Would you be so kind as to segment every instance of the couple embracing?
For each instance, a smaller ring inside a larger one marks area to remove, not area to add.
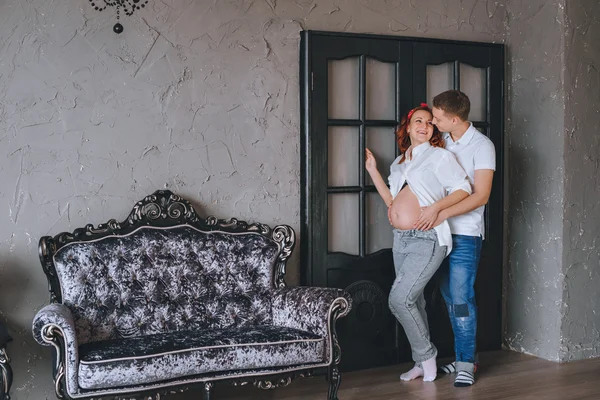
[[[396,275],[389,297],[390,310],[402,325],[410,343],[415,367],[400,376],[406,382],[423,376],[424,381],[434,381],[438,372],[456,373],[454,386],[472,386],[475,380],[476,335],[477,315],[474,286],[484,232],[483,218],[484,208],[490,195],[495,164],[495,151],[493,143],[469,122],[470,100],[465,94],[455,89],[438,94],[433,100],[432,109],[425,103],[409,111],[402,119],[396,135],[400,153],[390,167],[389,188],[378,171],[374,155],[367,148],[365,165],[380,195],[389,208],[389,216],[393,229],[393,256]],[[425,308],[424,290],[426,285],[439,269],[440,289],[447,306],[455,339],[455,361],[438,369],[436,360],[437,350],[431,341]]]

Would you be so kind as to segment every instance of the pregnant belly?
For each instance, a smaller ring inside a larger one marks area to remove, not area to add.
[[[412,229],[420,214],[420,205],[417,198],[408,186],[407,186],[398,193],[391,206],[391,218],[392,224],[395,228],[403,230],[408,230]]]

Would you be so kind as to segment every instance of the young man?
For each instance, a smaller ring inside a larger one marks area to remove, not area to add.
[[[447,150],[452,151],[468,176],[473,189],[472,195],[453,206],[439,212],[433,227],[448,219],[452,234],[453,249],[440,268],[441,283],[440,288],[448,309],[455,338],[456,362],[440,368],[440,372],[450,373],[457,372],[454,387],[471,386],[474,382],[476,344],[477,312],[474,287],[484,232],[483,212],[490,195],[495,165],[495,149],[491,140],[477,130],[468,119],[470,108],[470,99],[463,93],[456,90],[450,90],[437,95],[433,100],[433,122],[443,134]],[[429,224],[422,221],[417,223],[416,229],[427,229]]]

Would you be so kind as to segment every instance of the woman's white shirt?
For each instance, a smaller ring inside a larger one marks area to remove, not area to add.
[[[406,181],[410,189],[416,196],[421,207],[429,206],[448,195],[458,190],[463,190],[469,194],[473,192],[467,175],[456,159],[453,153],[442,148],[431,146],[428,141],[413,148],[411,158],[399,164],[402,155],[395,159],[390,168],[390,174],[388,180],[392,197],[395,198]],[[447,246],[446,256],[452,251],[452,238],[449,223],[445,221],[435,228],[440,246]]]

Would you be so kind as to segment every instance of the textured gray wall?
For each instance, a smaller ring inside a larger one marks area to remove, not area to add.
[[[563,83],[564,58],[563,0],[511,0],[508,4],[509,21],[507,39],[509,67],[509,86],[508,155],[509,169],[508,250],[509,254],[506,299],[506,322],[505,343],[509,348],[553,360],[559,359],[563,270],[563,227],[562,218],[564,195],[564,109],[565,105]]]
[[[565,169],[565,180],[563,268],[564,278],[560,358],[564,361],[600,356],[600,269],[600,143],[600,3],[596,0],[566,0],[565,63],[565,142],[564,147]]]
[[[510,64],[509,107],[509,185],[508,240],[509,262],[506,296],[506,322],[505,343],[509,348],[557,361],[567,361],[600,356],[600,250],[596,247],[600,231],[600,138],[597,133],[600,127],[600,3],[596,0],[536,0],[532,1],[510,1],[507,6],[509,21],[507,37]]]
[[[201,214],[240,218],[269,224],[286,223],[299,229],[299,151],[298,54],[299,30],[306,29],[379,33],[483,41],[502,41],[507,21],[506,7],[493,0],[412,1],[356,0],[288,0],[150,1],[150,7],[123,21],[125,33],[114,35],[112,9],[99,13],[91,10],[88,1],[5,0],[0,2],[0,210],[0,309],[16,338],[10,346],[15,371],[14,400],[54,398],[50,373],[51,351],[32,342],[29,325],[36,311],[48,301],[46,282],[37,257],[38,237],[126,216],[134,202],[164,186],[194,201]],[[290,283],[298,281],[298,254],[296,250],[289,273]]]

